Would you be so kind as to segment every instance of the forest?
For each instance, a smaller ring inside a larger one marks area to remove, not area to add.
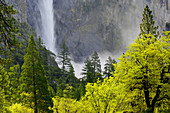
[[[4,0],[0,0],[0,113],[120,113],[170,113],[170,31],[163,31],[159,32],[159,28],[155,24],[152,13],[148,5],[144,8],[142,21],[140,25],[140,33],[133,43],[128,46],[128,50],[119,57],[117,62],[113,57],[108,57],[104,66],[104,71],[101,67],[100,57],[96,51],[84,61],[84,65],[81,71],[82,78],[77,79],[72,63],[71,54],[64,40],[61,46],[61,50],[57,56],[45,47],[41,37],[38,37],[34,30],[26,23],[22,23],[16,20],[15,16],[17,12],[12,5],[8,5]]]

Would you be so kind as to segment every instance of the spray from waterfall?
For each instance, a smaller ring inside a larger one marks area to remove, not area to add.
[[[41,17],[42,26],[41,31],[41,36],[45,44],[45,45],[47,48],[48,49],[54,53],[57,54],[56,47],[55,49],[55,44],[56,40],[55,39],[54,24],[55,24],[54,19],[53,4],[53,0],[39,0],[38,6],[40,11]]]

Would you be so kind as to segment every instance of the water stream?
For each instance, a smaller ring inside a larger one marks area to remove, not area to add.
[[[42,26],[41,31],[42,35],[41,33],[42,36],[41,36],[45,44],[45,45],[47,48],[48,49],[54,53],[57,54],[57,52],[55,47],[56,37],[55,39],[54,24],[55,26],[54,17],[53,4],[53,0],[39,0],[38,6],[40,11]]]

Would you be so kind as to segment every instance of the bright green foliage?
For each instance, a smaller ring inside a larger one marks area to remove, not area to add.
[[[103,73],[105,77],[109,77],[113,75],[110,73],[115,71],[115,69],[113,65],[114,64],[118,63],[114,60],[116,59],[113,59],[109,56],[107,60],[106,59],[106,63],[104,69],[105,71]]]
[[[62,66],[62,68],[61,69],[64,76],[66,75],[66,72],[71,63],[70,60],[71,62],[70,55],[67,45],[66,47],[66,45],[65,41],[64,41],[61,46],[61,51],[58,55],[58,57],[60,60],[59,64],[63,65]]]
[[[93,55],[91,56],[91,60],[88,56],[84,62],[84,66],[82,70],[82,72],[83,70],[82,75],[86,75],[82,78],[81,85],[79,87],[79,94],[81,98],[85,93],[85,85],[88,83],[92,83],[96,82],[98,78],[101,80],[103,80],[103,75],[101,73],[101,66],[99,57],[97,52],[95,51]]]
[[[13,105],[8,108],[11,113],[34,113],[34,110],[30,108],[28,108],[20,104],[11,104]]]
[[[77,108],[76,104],[77,106],[76,102],[77,104],[76,100],[71,99],[67,98],[61,98],[56,96],[56,97],[53,98],[53,106],[52,111],[53,109],[53,113],[75,113],[76,111],[76,106]]]
[[[56,95],[54,89],[50,86],[48,86],[49,93],[51,98],[55,96]]]
[[[47,79],[45,73],[45,71],[41,63],[40,62],[39,55],[34,38],[35,37],[31,36],[29,42],[26,55],[24,57],[24,63],[22,67],[22,71],[20,80],[21,84],[20,85],[21,97],[22,103],[32,108],[34,108],[34,111],[35,113],[40,112],[49,112],[48,107],[51,106],[51,99],[49,94],[48,87]]]
[[[122,102],[123,99],[121,99],[124,95],[121,94],[123,93],[120,89],[121,86],[118,86],[118,85],[114,83],[114,78],[110,78],[110,79],[107,78],[102,82],[101,83],[99,79],[97,82],[98,83],[88,83],[86,86],[86,93],[84,97],[81,100],[77,101],[72,99],[66,98],[61,98],[57,97],[53,98],[53,105],[54,105],[52,109],[53,109],[54,113],[68,113],[72,112],[83,113],[111,113],[119,111],[119,106],[123,105]]]
[[[57,90],[56,95],[62,97],[63,97],[63,91],[65,88],[65,80],[63,81],[64,80],[60,77],[57,81]]]
[[[10,83],[9,84],[10,88],[9,92],[10,90],[10,95],[11,95],[10,99],[12,103],[15,103],[19,101],[19,91],[18,87],[19,85],[19,80],[20,66],[19,65],[15,65],[12,67],[10,67],[8,74],[9,75]]]
[[[150,112],[153,112],[157,106],[160,110],[167,110],[170,104],[169,98],[170,92],[170,88],[169,90],[170,85],[169,81],[170,77],[170,45],[170,36],[163,36],[159,39],[157,40],[155,39],[157,38],[150,34],[146,35],[142,35],[142,38],[137,38],[135,42],[136,43],[131,44],[128,51],[119,58],[120,62],[119,62],[114,75],[118,81],[120,83],[124,84],[124,89],[126,90],[123,92],[128,94],[125,98],[124,103],[126,103],[127,109],[133,110],[135,112],[141,112],[142,110],[146,110]]]
[[[52,109],[53,109],[54,113],[67,113],[71,112],[84,113],[98,113],[129,112],[168,112],[170,103],[169,99],[170,91],[169,86],[170,88],[169,78],[170,80],[170,58],[169,60],[170,52],[170,36],[166,31],[166,35],[157,40],[152,34],[141,36],[144,38],[137,38],[135,42],[131,44],[128,51],[119,58],[120,62],[114,65],[116,69],[113,77],[105,78],[103,82],[98,79],[97,83],[88,83],[86,86],[86,92],[84,96],[78,101],[72,99],[66,98],[61,98],[57,97],[53,98],[54,105]],[[68,88],[67,93],[72,88]]]
[[[85,103],[81,101],[77,101],[73,99],[67,98],[61,98],[57,96],[53,98],[53,108],[51,108],[53,111],[53,113],[91,113],[91,111],[87,111],[86,106],[85,108],[86,104]]]
[[[79,86],[78,90],[79,92],[79,96],[78,100],[80,100],[81,97],[84,96],[85,92],[85,87],[83,86],[85,86],[82,82]]]
[[[146,5],[145,9],[144,7],[143,16],[142,23],[140,25],[140,32],[142,32],[138,35],[141,37],[141,35],[146,34],[151,34],[155,36],[157,38],[159,36],[159,32],[157,32],[158,26],[154,27],[154,23],[155,23],[153,19],[152,11],[150,10],[148,5]]]
[[[9,106],[10,102],[9,103],[10,98],[9,85],[9,77],[6,71],[5,72],[5,68],[1,65],[0,66],[0,109],[1,107],[0,112],[2,112],[6,113],[7,111],[7,107]]]
[[[102,82],[101,83],[98,79],[97,83],[88,83],[86,86],[86,93],[84,97],[83,96],[83,100],[86,104],[86,107],[87,111],[91,111],[91,113],[106,113],[113,112],[116,104],[115,97],[116,88],[116,84],[113,83],[113,79],[106,79]]]
[[[66,84],[66,87],[63,91],[63,96],[66,98],[74,98],[74,88],[73,87],[68,85],[69,84]]]

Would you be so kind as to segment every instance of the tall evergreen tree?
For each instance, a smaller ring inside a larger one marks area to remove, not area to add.
[[[0,112],[4,113],[8,112],[7,109],[7,108],[10,104],[10,88],[9,83],[10,85],[10,79],[8,74],[7,71],[6,67],[7,63],[9,63],[10,60],[9,59],[10,56],[8,56],[11,51],[12,49],[13,51],[15,44],[16,46],[16,37],[18,30],[15,26],[16,21],[13,15],[16,14],[16,10],[14,10],[13,6],[9,6],[6,2],[5,0],[0,0]]]
[[[27,49],[27,53],[26,54],[24,57],[24,63],[22,67],[22,71],[20,81],[21,82],[20,87],[23,103],[33,108],[34,108],[34,113],[41,112],[49,112],[48,107],[52,105],[51,104],[52,101],[49,94],[48,87],[47,79],[45,73],[45,71],[41,63],[40,62],[39,54],[37,49],[35,41],[33,36],[31,36],[29,42]]]
[[[78,83],[78,79],[76,78],[74,69],[71,63],[69,66],[69,69],[66,82],[67,84],[69,82],[70,85],[76,87],[77,85],[76,84]]]
[[[115,59],[113,59],[109,56],[107,60],[106,61],[105,67],[104,68],[104,72],[103,73],[105,77],[109,77],[113,75],[110,73],[115,71],[115,70],[114,66],[112,65],[116,63]]]
[[[158,37],[159,33],[157,30],[158,28],[158,26],[154,26],[154,22],[155,23],[153,19],[152,11],[150,10],[148,5],[146,5],[145,9],[144,7],[143,16],[142,23],[140,25],[140,32],[139,36],[141,37],[142,34],[149,34],[150,33],[156,37]]]
[[[89,57],[88,56],[84,62],[85,65],[82,70],[82,72],[83,70],[82,75],[85,75],[86,79],[86,82],[92,82],[90,83],[94,82],[94,76],[92,74],[93,70],[92,63]]]
[[[16,45],[16,37],[18,30],[15,26],[16,22],[15,17],[14,19],[13,15],[16,14],[16,10],[13,9],[14,6],[11,6],[7,5],[6,1],[2,0],[0,0],[0,46],[1,44],[0,49],[0,54],[7,55],[8,55],[8,54],[7,50],[11,50],[14,45]],[[5,62],[4,59],[3,60],[0,56],[0,63]]]
[[[61,46],[61,51],[58,55],[59,61],[60,59],[59,64],[60,64],[63,66],[61,67],[63,75],[66,76],[66,72],[68,68],[71,63],[70,60],[71,62],[70,54],[67,46],[66,45],[65,41],[64,41]]]
[[[97,73],[101,74],[102,70],[101,69],[101,65],[99,57],[97,52],[95,51],[93,55],[91,57],[91,62],[93,70],[92,73],[94,77],[95,81],[96,81],[97,78],[96,73]]]
[[[101,71],[102,73],[101,67],[100,60],[98,55],[96,51],[95,51],[93,55],[91,56],[91,60],[88,56],[86,59],[84,63],[85,63],[85,65],[82,70],[82,72],[83,70],[82,75],[85,75],[86,79],[87,84],[89,81],[91,83],[96,82],[97,78],[103,79],[102,78]]]

